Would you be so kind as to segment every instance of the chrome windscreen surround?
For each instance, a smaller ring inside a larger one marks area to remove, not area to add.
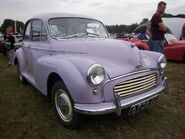
[[[157,83],[157,77],[156,73],[151,73],[153,74],[150,74],[142,76],[127,80],[117,83],[114,87],[114,89],[113,89],[115,94],[117,94],[122,98],[132,95],[134,95],[144,91],[150,89],[156,85]]]

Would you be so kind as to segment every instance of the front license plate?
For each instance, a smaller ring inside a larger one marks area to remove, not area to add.
[[[136,115],[135,114],[145,110],[146,109],[152,105],[157,102],[158,98],[158,96],[155,96],[155,97],[148,99],[133,105],[130,107],[129,111],[128,115],[129,113],[129,117],[130,116]]]

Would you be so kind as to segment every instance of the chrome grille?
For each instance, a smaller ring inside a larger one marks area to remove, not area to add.
[[[114,86],[114,93],[116,93],[121,96],[119,97],[124,97],[138,93],[142,91],[144,91],[151,88],[156,85],[157,79],[157,77],[155,73],[154,73],[152,74],[151,74],[139,77],[124,81],[119,83]]]

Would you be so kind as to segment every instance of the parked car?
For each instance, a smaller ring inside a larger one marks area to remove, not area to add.
[[[176,38],[169,29],[169,33],[166,33],[165,36],[165,40],[164,53],[168,61],[169,60],[180,61],[184,61],[185,63],[185,41],[183,40],[179,41],[181,40],[176,39]],[[131,42],[135,44],[140,50],[149,50],[148,39],[144,40],[142,40],[138,37],[137,36],[134,38],[115,38],[117,39]],[[143,30],[138,27],[137,29]],[[145,26],[141,26],[142,29]],[[147,39],[147,36],[146,37]]]
[[[23,46],[17,50],[15,54],[15,62],[20,81],[24,82],[27,81],[40,91],[43,94],[51,97],[51,102],[55,112],[63,125],[69,128],[75,127],[80,120],[80,115],[95,115],[111,113],[115,112],[119,115],[121,115],[121,110],[128,108],[130,116],[131,115],[143,110],[155,102],[159,95],[166,87],[166,78],[164,74],[164,69],[166,65],[166,60],[163,54],[147,51],[141,51],[129,42],[109,39],[108,33],[103,23],[93,18],[85,16],[61,13],[45,14],[34,17],[26,22],[23,38]]]
[[[6,51],[5,53],[4,39],[4,35],[2,34],[0,34],[0,53],[3,53],[5,56]]]
[[[182,41],[177,40],[176,37],[171,34],[165,34],[166,43],[164,49],[164,53],[166,57],[168,60],[183,61],[185,62],[185,42],[184,40]]]

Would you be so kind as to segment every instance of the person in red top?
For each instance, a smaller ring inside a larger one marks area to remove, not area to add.
[[[165,42],[164,35],[167,30],[168,30],[167,26],[163,23],[161,16],[162,16],[166,8],[166,4],[167,5],[164,1],[162,1],[158,3],[157,11],[156,12],[152,17],[150,21],[150,25],[149,28],[151,37],[150,40],[150,50],[153,51],[163,53],[164,44]]]
[[[180,40],[185,40],[185,22],[182,28],[182,34],[181,32]]]

